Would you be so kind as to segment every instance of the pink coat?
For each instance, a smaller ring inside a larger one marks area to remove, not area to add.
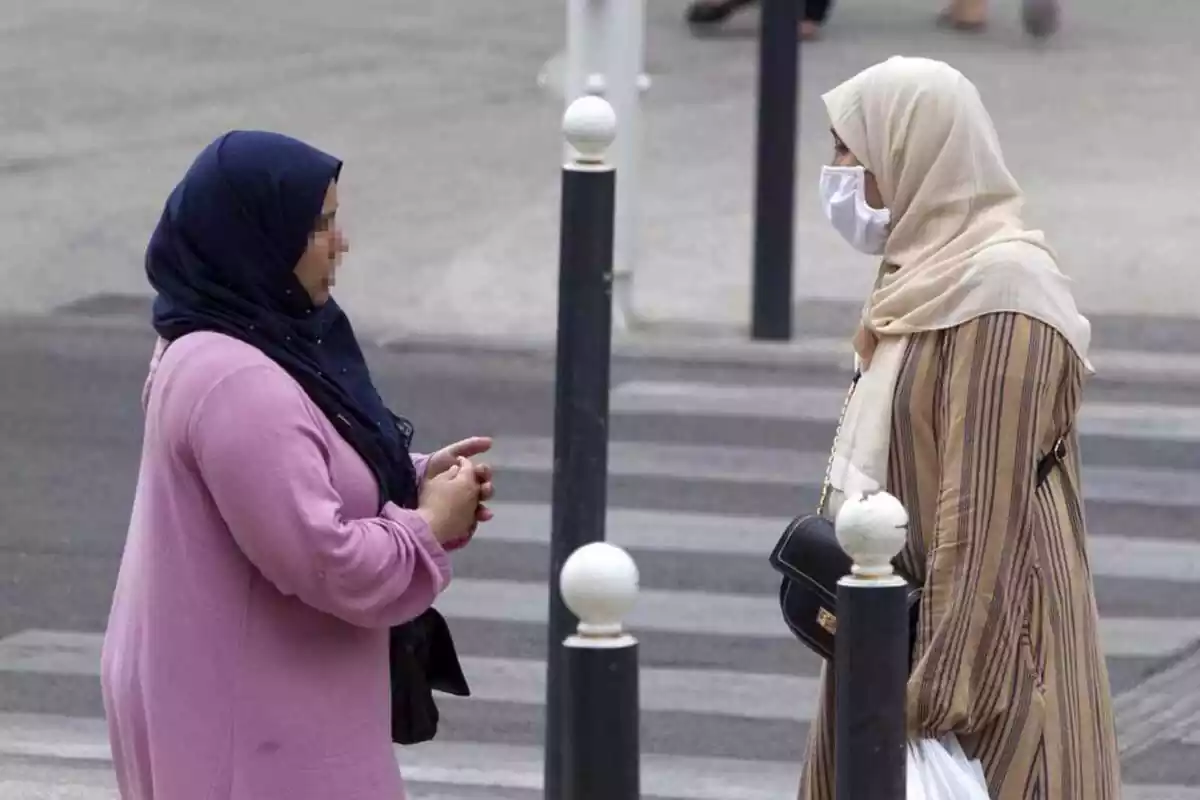
[[[378,489],[369,469],[288,374],[254,347],[216,333],[194,333],[156,354],[146,394],[145,438],[134,507],[103,650],[102,685],[116,772],[123,800],[401,800],[405,793],[390,738],[388,629],[427,610],[451,578],[449,559],[418,514],[389,504],[378,517]],[[419,476],[426,459],[415,457]]]

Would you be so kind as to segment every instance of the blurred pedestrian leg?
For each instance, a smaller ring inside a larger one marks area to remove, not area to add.
[[[938,21],[939,26],[965,32],[976,32],[981,31],[987,26],[987,0],[951,0],[950,5],[939,14]]]
[[[986,29],[988,7],[987,0],[951,0],[950,5],[939,15],[938,20],[940,26],[964,32],[978,32]],[[1060,24],[1060,11],[1059,0],[1021,0],[1022,21],[1027,34],[1037,38],[1046,38],[1057,32]]]
[[[694,26],[706,26],[719,25],[744,8],[755,4],[758,0],[694,0],[689,4],[686,16],[687,22]],[[799,32],[802,39],[811,40],[818,38],[821,28],[826,21],[832,5],[832,0],[795,0],[804,7]]]
[[[1042,38],[1050,36],[1057,32],[1060,24],[1060,11],[1059,0],[1022,0],[1022,18],[1025,29],[1031,36]]]

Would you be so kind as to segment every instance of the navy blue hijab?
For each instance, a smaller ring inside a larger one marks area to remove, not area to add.
[[[340,176],[341,161],[300,141],[276,133],[234,131],[221,136],[201,152],[169,197],[147,249],[146,272],[157,295],[153,308],[153,327],[168,342],[195,331],[218,331],[256,347],[288,372],[371,467],[381,488],[381,499],[411,508],[417,505],[417,482],[409,451],[413,430],[410,422],[391,413],[376,390],[348,317],[332,299],[317,308],[293,273],[320,216],[328,186]]]

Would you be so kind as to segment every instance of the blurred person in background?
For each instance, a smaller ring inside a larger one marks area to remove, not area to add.
[[[689,24],[696,26],[708,26],[721,24],[743,8],[756,4],[760,0],[693,0],[686,11],[686,18]],[[814,40],[819,38],[822,27],[827,20],[833,0],[794,0],[802,5],[802,17],[798,33],[803,40]]]
[[[964,32],[981,32],[987,29],[988,13],[988,0],[950,0],[950,5],[939,14],[938,23],[941,27]],[[1044,38],[1053,35],[1060,27],[1060,11],[1059,0],[1021,0],[1022,19],[1025,29],[1032,37]],[[719,25],[741,10],[762,0],[692,0],[687,9],[686,18],[689,24],[697,27]],[[804,41],[818,39],[830,12],[833,0],[794,0],[803,4],[799,34]]]
[[[860,367],[829,468],[832,517],[847,497],[884,489],[902,501],[910,517],[907,544],[894,563],[898,571],[923,590],[906,699],[909,736],[934,739],[954,734],[969,758],[981,761],[992,800],[1118,800],[1121,789],[1112,702],[1088,553],[1077,431],[1090,339],[1090,324],[1077,310],[1071,286],[1041,232],[1027,228],[1022,219],[1023,194],[1004,161],[996,130],[973,83],[939,60],[895,57],[867,69],[823,96],[832,126],[834,153],[820,180],[822,204],[833,227],[857,250],[883,259],[854,341]],[[834,800],[834,684],[827,667],[803,771],[801,799]]]
[[[397,800],[405,794],[392,743],[397,727],[389,634],[423,618],[452,577],[448,551],[463,546],[490,512],[482,503],[492,495],[491,470],[468,460],[491,446],[486,438],[469,439],[425,457],[409,454],[412,426],[388,410],[375,388],[349,321],[330,295],[347,242],[337,223],[339,161],[295,139],[272,133],[232,131],[203,150],[169,198],[146,253],[147,276],[157,292],[152,321],[160,337],[143,397],[146,421],[139,480],[103,650],[102,685],[116,775],[123,800]]]

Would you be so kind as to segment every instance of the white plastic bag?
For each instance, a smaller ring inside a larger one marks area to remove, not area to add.
[[[978,760],[969,760],[953,735],[935,739],[910,740],[907,747],[907,765],[906,800],[989,800],[984,772]]]

